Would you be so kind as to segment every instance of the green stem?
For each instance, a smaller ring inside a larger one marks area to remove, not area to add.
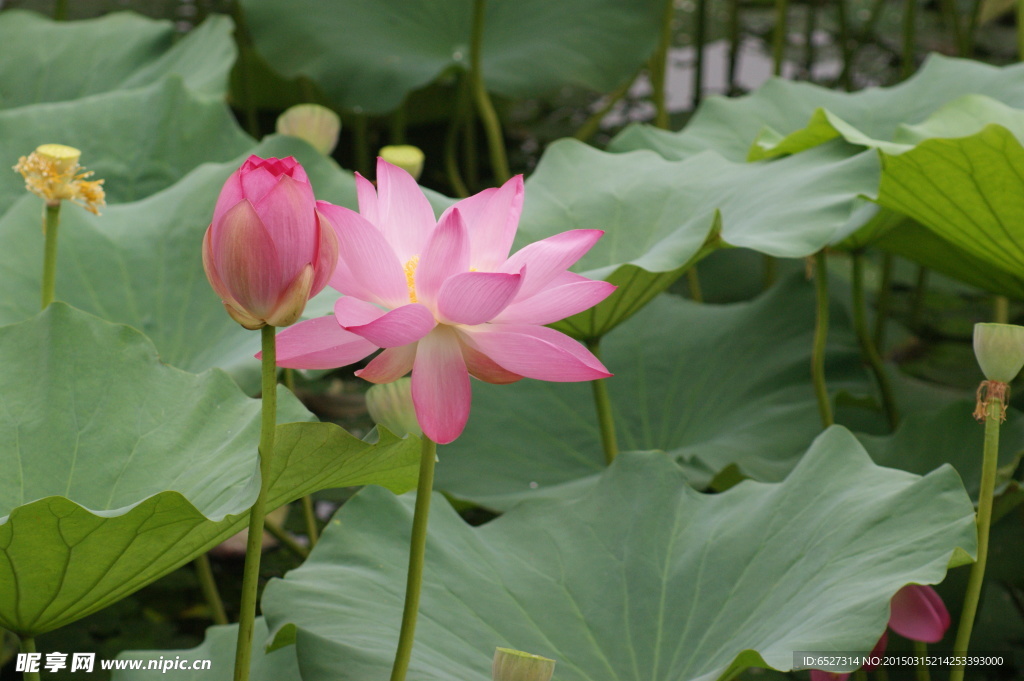
[[[788,0],[775,0],[775,23],[773,32],[772,45],[773,75],[777,76],[781,76],[785,49],[788,12]]]
[[[211,615],[215,624],[224,625],[229,623],[227,615],[215,581],[210,562],[207,554],[201,554],[194,562],[198,579],[205,599],[211,611]]]
[[[436,444],[429,438],[424,435],[422,441],[421,456],[410,548],[409,563],[405,599],[399,640],[390,681],[404,681],[410,663],[416,627],[425,558],[428,522],[436,456]]]
[[[583,141],[587,141],[599,130],[601,122],[610,111],[628,92],[635,79],[637,74],[634,74],[614,91],[606,96],[606,101],[598,110],[591,114],[581,127],[577,130],[574,136],[577,140]]]
[[[969,57],[973,55],[977,29],[980,18],[981,9],[983,0],[975,0],[972,11],[969,16],[965,39],[966,53],[962,56]]]
[[[905,80],[913,73],[915,66],[916,20],[917,0],[904,0],[904,10],[902,32],[901,75],[901,80]]]
[[[57,21],[63,21],[67,20],[68,0],[56,0],[54,14],[54,19]]]
[[[852,301],[854,326],[862,353],[878,383],[884,409],[890,429],[895,430],[899,421],[898,409],[889,379],[878,351],[868,330],[863,276],[863,255],[861,251],[855,251],[851,254],[852,274]]]
[[[504,183],[510,176],[502,132],[499,119],[491,101],[485,85],[482,71],[481,62],[486,0],[474,0],[471,47],[471,62],[470,73],[474,98],[488,142],[489,154],[493,173],[498,184]]]
[[[307,535],[311,549],[315,546],[319,539],[319,532],[313,499],[310,495],[304,495],[301,500]]]
[[[406,130],[407,124],[406,101],[404,101],[392,114],[390,120],[390,144],[395,145],[402,145],[406,143]]]
[[[649,73],[652,89],[652,98],[655,109],[654,125],[660,129],[669,129],[669,116],[666,104],[666,86],[668,51],[671,45],[672,32],[671,25],[674,9],[673,0],[667,0],[664,5],[659,41],[656,49],[649,61]]]
[[[250,662],[257,597],[267,494],[269,488],[275,436],[277,396],[275,327],[268,325],[261,328],[262,360],[262,412],[259,448],[259,459],[261,482],[258,497],[250,512],[245,563],[244,567],[234,674],[234,681],[247,681],[249,677]]]
[[[956,45],[958,55],[962,57],[966,56],[969,46],[965,41],[966,35],[959,20],[958,15],[957,0],[940,0],[940,10],[943,16],[944,21],[949,25],[954,44]]]
[[[911,303],[910,318],[910,328],[916,333],[921,333],[923,324],[922,322],[928,285],[928,277],[929,271],[925,266],[921,265],[918,269],[918,273]]]
[[[827,428],[834,423],[833,414],[826,383],[825,370],[825,361],[827,337],[829,321],[829,298],[827,264],[827,255],[823,249],[814,255],[814,274],[816,290],[816,321],[812,354],[812,379],[823,427]]]
[[[993,301],[994,305],[993,320],[996,323],[1006,324],[1009,323],[1009,301],[1006,296],[998,295],[995,296]]]
[[[37,651],[34,638],[29,636],[19,636],[21,644],[20,651],[25,654],[36,653]],[[23,681],[40,681],[40,673],[36,671],[31,672],[27,671],[23,673]]]
[[[606,379],[598,379],[590,382],[592,387],[602,443],[605,455],[606,464],[610,465],[619,454],[613,410],[607,388]],[[599,357],[599,348],[600,338],[587,341],[586,346],[595,357]]]
[[[692,100],[692,105],[694,109],[701,103],[703,95],[705,46],[707,38],[707,7],[709,0],[697,0],[695,16],[694,45],[695,53],[694,76],[694,86]],[[668,23],[671,30],[671,14]],[[675,3],[669,3],[673,8]]]
[[[884,354],[885,342],[885,332],[891,294],[891,283],[894,264],[893,256],[889,253],[884,253],[881,268],[881,279],[878,293],[876,297],[876,305],[875,326],[873,335],[875,347],[879,350],[880,354]]]
[[[354,161],[355,169],[365,176],[369,174],[370,168],[370,156],[368,134],[368,125],[367,116],[363,114],[356,114],[353,118],[353,143]]]
[[[966,656],[971,635],[981,593],[987,560],[991,519],[998,461],[999,434],[1000,423],[1003,417],[1003,401],[997,397],[990,396],[985,411],[985,424],[982,474],[977,513],[978,543],[977,559],[971,568],[962,611],[953,649],[955,656]],[[950,681],[962,681],[964,677],[964,665],[958,665],[951,668]]]
[[[300,544],[286,531],[280,526],[268,518],[264,518],[264,527],[265,531],[275,538],[281,545],[292,553],[301,560],[305,560],[309,555],[309,550],[304,547]]]
[[[253,68],[254,52],[251,39],[244,16],[240,0],[235,0],[231,6],[231,13],[234,24],[239,52],[238,59],[240,72],[238,81],[240,92],[240,103],[245,115],[247,132],[256,139],[260,139],[260,128],[254,96],[254,80]]]
[[[816,54],[813,39],[817,21],[817,16],[819,0],[808,0],[806,8],[806,15],[804,39],[805,40],[804,51],[804,75],[806,80],[813,81],[813,70]]]
[[[468,112],[470,105],[468,75],[462,74],[458,81],[455,107],[453,114],[450,118],[445,137],[443,157],[446,174],[449,182],[456,196],[460,198],[465,198],[469,196],[469,191],[460,173],[456,156],[457,149],[458,133],[469,117]]]
[[[917,661],[915,676],[916,681],[930,681],[930,675],[929,666],[925,663],[928,652],[927,643],[920,641],[914,641],[913,644],[915,654]]]
[[[728,27],[729,47],[727,69],[727,96],[734,96],[738,90],[737,82],[739,53],[741,42],[741,13],[740,0],[729,0],[728,11],[729,22]]]
[[[702,292],[702,289],[696,264],[694,264],[687,270],[686,275],[689,293],[690,297],[694,302],[703,303],[704,299]]]
[[[55,203],[46,203],[43,216],[44,224],[43,229],[45,237],[43,271],[42,280],[41,309],[45,309],[55,298],[55,287],[58,239],[59,217],[61,203],[58,199]]]
[[[836,5],[838,32],[838,38],[843,66],[839,77],[839,81],[843,88],[848,91],[852,90],[852,67],[853,57],[850,42],[850,34],[846,4],[846,0],[837,0]]]
[[[763,270],[762,282],[764,291],[765,290],[769,289],[775,282],[777,278],[777,261],[775,257],[767,254],[762,254]]]

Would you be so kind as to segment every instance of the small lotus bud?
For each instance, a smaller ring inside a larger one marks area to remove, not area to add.
[[[507,648],[496,648],[492,669],[492,681],[551,681],[555,665],[555,660]]]
[[[425,155],[419,148],[411,145],[393,145],[380,148],[379,155],[383,160],[404,170],[410,174],[413,178],[418,180],[422,172],[424,163]]]
[[[105,205],[105,194],[102,187],[104,180],[86,180],[94,174],[90,171],[84,171],[79,164],[81,150],[61,144],[45,144],[40,146],[29,156],[20,158],[14,169],[23,176],[27,190],[42,198],[50,205],[57,205],[63,200],[68,200],[81,205],[94,214],[98,214],[98,208]]]
[[[419,425],[412,399],[411,388],[411,380],[407,378],[401,378],[393,382],[373,385],[366,393],[366,402],[369,413],[375,422],[384,426],[399,436],[410,434],[417,436],[422,436],[422,430]]]
[[[1018,374],[1024,366],[1024,327],[1009,324],[979,323],[974,326],[974,351],[983,373],[988,380],[1009,384]]]
[[[276,129],[278,133],[303,139],[325,156],[330,156],[337,144],[341,126],[340,118],[335,112],[323,106],[309,103],[292,106],[279,116],[276,122]]]

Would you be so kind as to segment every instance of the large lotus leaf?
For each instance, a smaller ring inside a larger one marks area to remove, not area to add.
[[[223,181],[245,159],[241,156],[226,163],[202,165],[167,189],[142,200],[107,207],[101,216],[94,216],[75,206],[66,206],[61,213],[56,298],[109,320],[130,324],[152,338],[165,362],[180,368],[199,371],[215,366],[229,370],[249,388],[258,385],[258,362],[252,358],[259,348],[259,334],[249,333],[229,318],[207,282],[201,261],[201,243]],[[26,194],[0,220],[0,287],[5,292],[0,302],[0,323],[19,321],[34,314],[38,306],[42,261],[43,239],[40,228],[41,200]],[[353,177],[294,137],[269,137],[250,151],[263,156],[295,156],[304,164],[319,198],[355,205]]]
[[[0,110],[35,103],[73,100],[109,91],[145,86],[169,74],[181,75],[190,89],[213,95],[225,95],[227,79],[236,55],[230,18],[213,16],[180,40],[172,22],[151,20],[128,12],[110,14],[102,18],[72,22],[57,22],[32,12],[10,9],[0,14],[0,45],[4,56],[0,61]],[[83,117],[76,124],[86,131],[98,121]]]
[[[374,113],[390,111],[400,105],[409,92],[427,85],[447,68],[468,68],[473,3],[462,0],[410,0],[400,3],[368,3],[355,0],[295,0],[285,5],[273,0],[243,0],[246,19],[257,48],[274,68],[289,77],[306,76],[317,82],[328,97],[340,107]],[[488,90],[519,99],[544,94],[564,85],[576,85],[609,92],[634,74],[655,49],[664,6],[663,0],[642,0],[625,4],[615,0],[521,0],[515,3],[487,2],[481,67]]]
[[[193,375],[161,363],[151,342],[134,329],[104,321],[58,302],[30,320],[0,328],[0,460],[6,473],[0,483],[0,626],[30,636],[60,627],[116,601],[187,562],[244,526],[260,485],[256,450],[260,417],[260,402],[247,398],[222,371]],[[315,423],[279,425],[268,503],[272,508],[321,488],[374,483],[402,492],[415,484],[418,444],[385,433],[375,445],[357,439],[335,425]],[[310,415],[291,397],[284,401],[280,420],[309,419]]]
[[[953,246],[939,258],[932,254],[928,264],[954,276],[966,263],[956,261],[958,251],[972,256],[973,282],[993,292],[1021,296],[1021,273],[1024,269],[1024,149],[1013,133],[999,125],[989,125],[976,134],[956,139],[930,139],[901,154],[882,154],[883,170],[878,195],[878,204],[913,218]]]
[[[75,101],[25,106],[0,112],[0,159],[8,159],[10,165],[43,143],[57,142],[73,146],[83,151],[82,164],[97,174],[93,179],[104,178],[108,204],[139,200],[166,188],[203,163],[229,161],[256,144],[239,127],[224,102],[190,91],[179,77],[173,76],[145,88],[107,93]],[[4,212],[17,198],[25,194],[24,181],[16,172],[0,172],[0,213]]]
[[[673,133],[637,125],[622,132],[608,147],[615,152],[649,148],[670,159],[680,159],[710,148],[735,161],[745,160],[756,138],[777,142],[794,133],[805,136],[803,148],[835,137],[835,130],[822,117],[812,118],[816,110],[822,109],[845,124],[842,129],[856,131],[866,139],[891,140],[900,126],[919,124],[945,104],[965,95],[986,95],[1011,106],[1024,107],[1024,64],[998,68],[973,61],[932,55],[913,77],[891,88],[872,88],[852,93],[841,92],[805,83],[774,79],[746,97],[728,99],[720,97],[708,98],[682,131]]]
[[[607,381],[622,450],[659,450],[715,473],[735,463],[743,474],[762,480],[782,480],[822,427],[810,380],[810,359],[814,322],[814,287],[798,278],[789,278],[753,302],[728,305],[702,305],[668,295],[654,301],[626,325],[607,336],[601,343],[601,358],[615,376]],[[546,493],[546,489],[601,472],[604,462],[590,385],[526,380],[508,386],[474,383],[473,412],[463,436],[439,450],[438,489],[501,509],[520,499]],[[830,388],[861,392],[867,388],[855,344],[841,306],[833,307],[827,372]]]
[[[168,678],[168,671],[161,668],[179,661],[186,662],[190,667],[200,661],[209,661],[209,669],[172,669],[174,681],[228,681],[233,678],[233,668],[236,648],[238,624],[232,625],[210,627],[202,644],[191,649],[177,650],[128,651],[118,657],[125,666],[131,665],[136,661],[141,661],[140,669],[114,670],[111,676],[112,681],[145,681]],[[301,681],[294,647],[287,647],[265,654],[263,644],[269,632],[263,617],[255,619],[249,681]],[[145,669],[150,664],[156,665],[153,669]]]
[[[558,660],[557,675],[563,681],[669,679],[681,681],[729,678],[746,667],[793,668],[795,650],[870,650],[886,626],[891,596],[904,584],[941,582],[951,561],[962,562],[975,548],[974,511],[955,472],[947,465],[925,477],[875,466],[849,431],[836,426],[819,437],[786,480],[777,484],[745,482],[719,495],[693,492],[669,458],[656,453],[622,455],[592,488],[564,494],[561,498],[522,504],[482,527],[469,527],[438,496],[432,516],[412,677],[428,680],[485,678],[495,646],[514,647]],[[305,565],[267,586],[262,608],[278,645],[294,641],[303,680],[384,678],[391,661],[401,612],[412,501],[366,489],[342,508]]]
[[[743,246],[786,257],[807,256],[840,237],[859,201],[857,194],[863,185],[877,186],[877,162],[870,151],[848,159],[833,145],[775,162],[768,171],[761,165],[731,162],[709,151],[680,162],[666,161],[651,153],[609,154],[570,139],[552,143],[527,183],[526,202],[516,243],[517,247],[572,228],[601,228],[607,233],[574,269],[589,276],[617,283],[619,289],[601,305],[555,326],[580,338],[601,337],[665,289],[711,248],[723,245]]]

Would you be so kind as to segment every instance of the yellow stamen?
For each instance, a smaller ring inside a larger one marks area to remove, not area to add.
[[[410,301],[414,303],[418,302],[417,299],[415,285],[415,273],[420,259],[418,255],[415,255],[406,262],[403,267],[406,278]]]
[[[72,147],[56,144],[45,144],[27,157],[21,157],[14,169],[24,177],[26,189],[44,199],[47,203],[55,204],[65,199],[78,203],[94,214],[98,214],[98,207],[105,205],[105,195],[102,188],[103,180],[87,181],[93,172],[78,172],[83,170],[78,163],[80,152]]]

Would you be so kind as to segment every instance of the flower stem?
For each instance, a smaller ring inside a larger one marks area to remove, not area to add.
[[[916,21],[916,13],[918,0],[904,0],[904,11],[902,31],[901,74],[901,80],[904,80],[912,75],[915,67]]]
[[[471,118],[468,74],[462,74],[458,79],[456,100],[453,113],[448,122],[448,127],[445,136],[443,157],[446,175],[453,190],[458,198],[465,198],[469,196],[469,191],[460,173],[456,157],[458,134],[462,126],[467,124],[467,119]]]
[[[653,122],[656,127],[663,129],[669,129],[669,116],[666,104],[666,84],[668,51],[671,44],[672,33],[671,22],[674,11],[674,5],[672,0],[667,0],[664,4],[664,8],[660,30],[659,44],[649,62],[649,77],[651,82],[653,103],[655,107],[655,117]]]
[[[309,555],[309,550],[304,547],[295,540],[289,533],[276,523],[268,518],[264,518],[264,530],[276,539],[285,548],[301,560],[305,560]]]
[[[814,255],[814,273],[816,289],[816,321],[812,354],[812,379],[817,400],[822,424],[826,428],[834,424],[834,420],[826,383],[825,372],[825,360],[827,337],[829,321],[829,298],[827,264],[827,255],[823,249]]]
[[[54,300],[56,271],[59,218],[61,201],[45,204],[43,220],[44,224],[43,229],[45,237],[42,289],[42,300],[41,309],[45,309]]]
[[[404,681],[410,663],[415,633],[424,565],[428,520],[433,483],[436,454],[436,444],[429,438],[423,435],[420,466],[411,539],[406,592],[399,640],[390,681]]]
[[[615,90],[605,96],[603,104],[595,110],[573,135],[575,139],[586,142],[600,129],[601,122],[617,103],[628,93],[638,74],[634,74],[626,80]]]
[[[471,47],[471,65],[470,69],[473,94],[487,139],[492,170],[498,184],[504,183],[510,176],[502,132],[497,114],[487,92],[482,73],[481,60],[486,0],[474,0]]]
[[[203,554],[196,558],[194,562],[201,589],[211,611],[211,616],[215,624],[224,625],[229,623],[227,615],[215,581],[210,562],[207,554]]]
[[[969,578],[959,625],[953,649],[955,656],[963,656],[967,653],[981,592],[986,567],[993,502],[997,468],[1000,423],[1003,417],[1003,401],[997,397],[990,397],[985,410],[985,427],[983,453],[983,464],[977,516],[978,540],[977,560],[972,566]],[[958,665],[951,668],[950,681],[962,681],[964,677],[964,665]]]
[[[304,495],[301,500],[309,545],[310,549],[314,547],[319,537],[312,497],[309,495]],[[293,368],[284,368],[282,373],[284,386],[294,395],[296,391],[294,372]]]
[[[262,352],[262,412],[259,454],[261,481],[259,495],[251,510],[243,578],[234,674],[234,681],[248,681],[258,586],[267,493],[269,488],[276,424],[276,360],[275,327],[268,325],[261,328]]]
[[[881,395],[883,407],[890,429],[895,430],[899,421],[899,413],[888,375],[885,371],[883,362],[869,332],[866,317],[863,275],[863,252],[855,251],[851,254],[852,272],[852,302],[854,327],[863,355],[876,379]]]
[[[777,76],[781,76],[786,42],[786,36],[788,12],[788,0],[775,0],[775,24],[773,30],[772,45],[773,75]]]
[[[34,637],[29,636],[19,636],[21,645],[20,649],[22,654],[37,653]],[[23,674],[23,681],[40,681],[40,673],[37,671],[30,672],[26,670]]]
[[[54,14],[54,19],[57,21],[67,21],[67,14],[68,4],[67,0],[56,0]]]
[[[916,681],[930,681],[930,675],[929,666],[925,663],[928,653],[927,643],[919,641],[914,641],[914,650],[917,661],[915,676]]]
[[[592,387],[606,464],[610,465],[615,459],[619,453],[613,411],[605,379],[598,379],[590,382]],[[586,342],[587,347],[595,357],[599,357],[599,347],[600,339],[593,339]]]
[[[1005,324],[1009,323],[1009,300],[1006,296],[998,295],[993,297],[994,303],[993,322],[998,323]]]
[[[885,327],[888,315],[891,290],[891,282],[894,265],[893,256],[889,253],[884,253],[881,268],[881,279],[878,293],[876,297],[876,309],[874,333],[874,346],[879,349],[880,354],[884,353],[885,341]]]

